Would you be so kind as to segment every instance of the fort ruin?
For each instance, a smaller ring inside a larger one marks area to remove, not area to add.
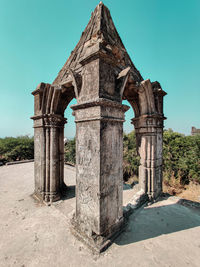
[[[200,133],[200,129],[197,129],[197,128],[193,126],[191,129],[191,134],[192,136],[199,135]]]
[[[122,197],[123,183],[123,171],[122,167],[123,155],[123,130],[124,114],[130,108],[122,104],[122,100],[127,100],[133,109],[135,116],[132,120],[135,129],[140,160],[139,173],[139,186],[143,193],[151,200],[157,198],[162,191],[162,150],[163,122],[165,118],[163,114],[163,98],[166,94],[157,81],[144,80],[132,62],[117,32],[107,7],[101,1],[92,14],[91,18],[76,47],[52,84],[40,83],[32,94],[34,95],[34,133],[35,155],[35,196],[41,200],[50,203],[60,199],[65,186],[64,179],[64,126],[67,121],[64,117],[65,110],[73,98],[77,99],[77,104],[72,106],[76,124],[76,210],[73,220],[73,226],[78,235],[97,250],[101,251],[106,245],[107,241],[120,231],[124,221]]]

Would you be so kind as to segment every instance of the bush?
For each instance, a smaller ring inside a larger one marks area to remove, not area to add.
[[[198,183],[200,184],[200,135],[192,136],[188,136],[175,132],[171,130],[165,130],[163,134],[163,173],[166,184],[173,180],[173,183],[178,183],[182,185],[188,184],[189,182]],[[0,160],[3,162],[30,159],[34,159],[34,139],[27,136],[21,136],[16,138],[12,137],[0,138]],[[123,170],[124,180],[127,181],[131,177],[138,176],[139,161],[140,159],[137,154],[135,133],[134,131],[128,134],[124,134],[123,139],[124,148],[123,155]],[[65,161],[75,164],[76,158],[75,139],[68,141],[65,145]]]
[[[140,159],[140,158],[137,153],[136,142],[136,138],[135,133],[133,130],[132,132],[128,134],[124,134],[123,139],[123,177],[124,181],[128,181],[129,178],[134,176],[138,176],[139,163]]]
[[[164,176],[165,180],[169,180],[172,177],[179,180],[181,185],[187,184],[191,181],[195,182],[200,183],[200,135],[192,136],[185,136],[182,134],[174,132],[172,130],[168,130],[163,132],[163,158],[164,162],[163,167]]]
[[[68,141],[65,145],[64,151],[65,153],[65,162],[69,162],[70,163],[75,164],[76,160],[76,147],[75,138],[73,139]]]
[[[11,161],[21,160],[32,159],[34,158],[34,140],[32,136],[31,138],[28,136],[21,136],[16,138],[12,137],[0,138],[0,160],[4,162]]]

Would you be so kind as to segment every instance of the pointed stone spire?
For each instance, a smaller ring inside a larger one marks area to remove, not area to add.
[[[131,67],[131,70],[134,75],[134,79],[138,82],[142,81],[143,79],[139,72],[135,67],[130,58],[124,46],[112,20],[109,10],[101,1],[97,6],[92,14],[89,22],[81,36],[81,37],[78,43],[65,64],[59,73],[53,84],[59,84],[65,77],[66,70],[69,69],[78,73],[80,73],[82,69],[82,61],[93,53],[101,52],[105,54],[110,56],[115,63],[119,69],[123,70],[127,67]]]

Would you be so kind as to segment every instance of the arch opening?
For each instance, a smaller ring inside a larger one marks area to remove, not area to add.
[[[132,101],[132,102],[132,106],[127,100],[123,100],[122,103],[123,104],[127,105],[131,108],[125,113],[125,121],[123,125],[124,134],[123,135],[123,206],[126,207],[130,202],[130,198],[133,198],[138,189],[139,183],[139,172],[140,158],[138,152],[136,140],[136,136],[134,126],[132,123],[132,119],[136,117],[134,112],[133,105],[134,101]]]

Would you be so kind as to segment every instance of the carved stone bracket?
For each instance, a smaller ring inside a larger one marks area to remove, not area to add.
[[[64,127],[64,124],[67,123],[67,119],[61,116],[62,115],[52,114],[45,114],[43,115],[30,117],[34,120],[34,128],[47,127]]]
[[[46,117],[44,117],[44,123],[45,127],[64,127],[64,125],[67,121],[68,120],[62,117],[63,116],[55,115],[49,115]]]
[[[152,131],[153,128],[163,128],[163,120],[167,119],[163,116],[157,114],[153,114],[151,115],[143,115],[139,117],[135,118],[132,119],[132,123],[134,126],[136,131],[142,132],[147,131],[147,133],[149,128]]]

